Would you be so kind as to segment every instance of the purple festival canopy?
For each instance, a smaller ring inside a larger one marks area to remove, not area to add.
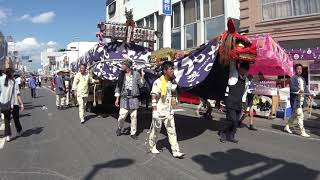
[[[315,47],[317,48],[299,49],[288,49],[287,51],[290,56],[295,60],[311,60],[320,61],[320,47]]]
[[[113,43],[108,43],[108,45],[100,47],[101,46],[97,45],[86,53],[85,55],[77,59],[75,62],[71,63],[71,70],[74,72],[78,72],[80,64],[85,64],[89,66],[101,61],[106,60],[123,60],[127,58],[131,59],[134,63],[148,63],[151,57],[151,52],[146,48],[145,47],[134,44],[129,44],[118,42],[111,42]]]

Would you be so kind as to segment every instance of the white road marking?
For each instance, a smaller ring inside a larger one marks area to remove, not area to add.
[[[259,162],[257,163],[252,165],[252,164],[250,165],[238,168],[231,171],[230,172],[232,175],[239,176],[242,174],[252,171],[255,169],[261,168],[262,167],[268,164],[265,162]]]
[[[5,127],[4,128],[4,124],[3,122],[0,126],[0,130],[2,130],[3,131]]]
[[[3,149],[5,142],[5,138],[0,138],[0,149]]]
[[[174,109],[173,112],[185,112],[185,110],[183,109]]]
[[[5,138],[3,137],[4,138],[0,138],[0,149],[3,149],[5,142]],[[0,131],[3,131],[4,129],[4,124],[3,122],[0,126]]]

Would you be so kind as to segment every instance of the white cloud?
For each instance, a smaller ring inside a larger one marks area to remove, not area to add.
[[[57,46],[57,42],[51,41],[50,40],[47,44],[47,46],[52,47],[53,47]]]
[[[40,24],[49,23],[53,21],[54,17],[56,16],[55,12],[51,11],[47,12],[46,12],[36,16],[31,16],[30,14],[26,14],[19,18],[21,20],[27,20],[33,22],[31,23]]]
[[[36,39],[37,38],[31,37],[27,37],[29,38],[26,38],[21,41],[16,43],[16,49],[19,51],[27,51],[34,50],[40,47],[40,45]]]
[[[11,13],[12,12],[8,9],[2,8],[0,6],[0,26],[2,25],[6,25],[8,21],[9,17]]]
[[[34,37],[28,37],[20,41],[16,42],[15,47],[15,48],[19,53],[21,55],[29,56],[32,61],[31,63],[25,62],[23,63],[28,66],[29,69],[32,69],[40,67],[41,61],[41,51],[42,51],[48,47],[55,47],[57,46],[57,42],[53,41],[45,42],[47,43],[41,42],[40,42]]]
[[[32,17],[28,14],[23,15],[21,18],[20,16],[20,20],[27,20],[31,18]]]

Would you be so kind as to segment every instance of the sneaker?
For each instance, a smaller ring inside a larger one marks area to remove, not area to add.
[[[287,124],[284,129],[284,131],[290,134],[292,134],[292,131],[291,131],[289,126]]]
[[[309,133],[308,135],[304,130],[301,134],[302,137],[310,137]]]
[[[130,135],[131,138],[135,140],[139,139],[138,138],[137,135]]]
[[[257,129],[253,127],[255,126],[251,125],[250,125],[248,129],[253,131],[257,131]]]
[[[236,144],[240,141],[236,139],[234,134],[230,134],[228,138],[228,141],[233,143],[237,143]]]
[[[173,157],[180,159],[183,159],[185,155],[184,153],[178,152],[173,152]]]
[[[225,143],[226,141],[226,134],[222,132],[220,132],[219,136],[220,134],[220,141],[221,143]]]
[[[11,141],[11,137],[10,136],[6,136],[5,140],[7,141],[5,142],[10,142]]]
[[[117,137],[118,136],[121,136],[122,132],[121,134],[121,129],[118,128],[116,132]]]
[[[154,154],[160,154],[159,150],[157,150],[156,146],[153,146],[152,150],[151,148],[151,153]]]
[[[231,139],[229,139],[229,142],[231,142],[236,144],[240,141],[234,138]]]
[[[81,119],[81,124],[84,124],[85,120],[83,119]]]

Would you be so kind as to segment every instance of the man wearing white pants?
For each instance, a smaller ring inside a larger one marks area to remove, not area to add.
[[[288,121],[288,122],[283,130],[291,134],[292,132],[290,129],[290,125],[292,125],[297,122],[298,122],[299,127],[301,132],[301,136],[306,137],[310,137],[310,135],[306,133],[303,122],[304,120],[304,114],[303,109],[306,104],[306,98],[307,98],[306,94],[310,94],[308,89],[306,83],[305,79],[301,76],[302,72],[302,65],[300,64],[296,64],[295,69],[296,71],[296,75],[291,78],[290,83],[290,103],[293,110],[293,115]],[[311,96],[307,97],[310,98],[310,97]]]
[[[57,76],[55,77],[56,85],[55,91],[56,93],[56,105],[59,110],[62,110],[64,108],[65,102],[65,88],[64,81],[62,77],[62,72],[58,72]]]
[[[168,135],[169,143],[170,143],[173,155],[176,158],[183,158],[185,154],[180,152],[180,149],[177,140],[177,136],[176,132],[174,114],[173,110],[173,106],[176,105],[177,84],[173,83],[172,81],[174,73],[174,65],[172,61],[167,61],[163,63],[163,75],[158,79],[154,82],[151,93],[152,99],[153,114],[152,115],[152,123],[149,137],[148,142],[151,153],[158,154],[159,152],[156,147],[157,139],[160,133],[162,125],[163,123],[166,128]]]
[[[86,105],[89,93],[89,83],[90,85],[93,81],[92,77],[87,73],[86,69],[86,65],[82,64],[81,66],[80,64],[80,72],[75,75],[72,87],[72,90],[77,98],[78,103],[79,107],[79,114],[80,120],[82,124],[85,122],[85,113]]]
[[[131,68],[133,64],[131,60],[128,59],[123,62],[122,67],[122,71],[119,77],[117,85],[115,91],[115,95],[116,99],[115,104],[116,107],[120,107],[118,122],[118,126],[117,128],[116,135],[119,136],[122,134],[122,129],[126,118],[128,114],[130,114],[131,124],[131,138],[137,140],[136,130],[137,132],[137,110],[139,107],[139,101],[138,97],[140,94],[139,89],[145,84],[144,77],[144,73],[141,69],[141,76],[137,71],[133,71]]]

